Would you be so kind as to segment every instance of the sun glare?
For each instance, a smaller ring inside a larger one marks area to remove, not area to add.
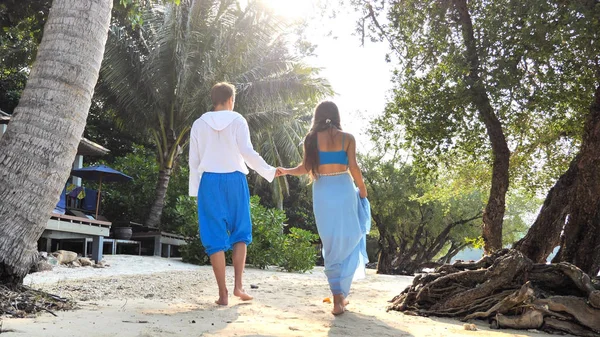
[[[292,20],[305,18],[311,14],[315,9],[315,0],[259,0],[268,7],[272,9],[276,14],[288,19]]]

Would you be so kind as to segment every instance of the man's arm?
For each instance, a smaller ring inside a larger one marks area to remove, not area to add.
[[[201,159],[200,146],[197,136],[197,126],[192,128],[190,132],[189,153],[189,196],[197,196],[199,186],[200,182],[200,174],[198,171]]]
[[[249,128],[246,120],[242,118],[236,134],[238,148],[244,160],[248,166],[268,181],[272,182],[275,176],[276,169],[265,162],[265,160],[255,151],[251,142]]]

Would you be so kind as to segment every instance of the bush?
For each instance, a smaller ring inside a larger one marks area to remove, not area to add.
[[[247,262],[256,267],[263,269],[268,266],[272,265],[279,266],[281,261],[281,253],[284,243],[283,227],[286,217],[283,211],[276,209],[270,209],[263,206],[259,203],[259,198],[254,195],[251,199],[251,213],[253,226],[252,231],[253,240],[252,244],[248,246]]]
[[[198,230],[198,227],[196,199],[188,196],[181,196],[177,198],[176,205],[173,212],[173,216],[179,219],[184,225],[179,228],[179,233],[187,237],[187,244],[180,247],[180,251],[183,262],[201,265],[209,264],[209,258],[205,251],[205,250],[200,241]]]
[[[183,245],[178,248],[182,257],[182,261],[188,263],[200,265],[204,265],[209,264],[210,261],[208,256],[205,251],[203,246],[200,242],[199,236],[197,235],[187,240],[187,245]]]
[[[286,235],[282,252],[282,260],[279,265],[280,267],[289,272],[305,272],[311,270],[315,265],[318,254],[317,248],[311,243],[319,238],[317,235],[309,231],[298,228],[290,228],[290,232]]]
[[[263,269],[269,266],[278,266],[289,272],[306,272],[314,267],[317,256],[316,248],[311,244],[319,237],[308,231],[297,228],[291,228],[288,235],[283,234],[284,224],[286,217],[283,211],[276,209],[270,209],[260,205],[258,197],[254,196],[251,200],[251,213],[253,225],[253,242],[248,246],[247,263],[253,266]],[[191,214],[190,210],[196,211],[196,207],[191,205],[192,200],[187,197],[179,197],[176,209],[177,213],[191,224],[193,220],[193,226],[186,226],[187,231],[183,234],[192,238],[187,245],[181,247],[181,253],[184,262],[199,264],[208,264],[209,260],[198,236],[196,216]],[[230,251],[226,256],[230,261]]]

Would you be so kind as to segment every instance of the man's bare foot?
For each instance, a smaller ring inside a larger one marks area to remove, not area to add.
[[[226,299],[221,299],[221,298],[217,300],[216,299],[215,304],[222,306],[227,306],[228,304],[228,300]]]
[[[244,289],[236,289],[238,288],[234,289],[234,295],[238,297],[243,301],[249,301],[253,299],[253,297],[245,292]]]
[[[227,306],[228,304],[228,293],[226,292],[223,294],[219,293],[219,299],[215,301],[215,304],[223,306]]]

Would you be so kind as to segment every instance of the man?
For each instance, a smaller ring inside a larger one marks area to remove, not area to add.
[[[246,177],[248,170],[246,164],[271,183],[276,175],[276,169],[266,163],[262,157],[254,150],[251,142],[248,124],[243,116],[234,111],[235,87],[228,83],[218,83],[210,90],[213,109],[194,122],[191,132],[189,159],[190,174],[189,179],[189,195],[198,197],[198,211],[200,238],[210,259],[219,289],[219,299],[215,302],[220,305],[228,305],[228,294],[225,275],[225,252],[233,247],[233,259],[235,279],[234,295],[245,301],[253,299],[244,291],[242,280],[246,257],[247,246],[252,240],[249,193]]]

